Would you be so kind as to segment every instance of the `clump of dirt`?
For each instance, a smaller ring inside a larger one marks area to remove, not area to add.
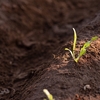
[[[77,64],[73,60],[68,52],[64,51],[65,47],[71,48],[73,40],[73,33],[72,28],[75,27],[77,31],[78,36],[78,40],[77,44],[80,48],[84,42],[91,39],[94,35],[99,37],[100,27],[100,12],[99,14],[100,5],[99,7],[100,2],[99,0],[95,1],[96,0],[76,0],[78,1],[72,0],[61,0],[63,1],[55,0],[56,1],[50,0],[16,0],[18,1],[13,0],[7,1],[9,0],[1,0],[0,3],[0,100],[42,100],[46,97],[43,91],[44,88],[48,89],[53,96],[57,100],[99,100],[100,96],[100,55],[100,39],[92,43],[90,48],[87,49],[87,54],[82,57]],[[86,86],[90,86],[90,88],[86,88]]]

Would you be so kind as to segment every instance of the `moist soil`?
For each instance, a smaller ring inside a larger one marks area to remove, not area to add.
[[[80,58],[78,63],[74,62],[69,52],[64,50],[65,47],[72,49],[73,39],[73,32],[72,28],[74,27],[76,29],[78,37],[77,46],[77,52],[79,52],[79,48],[87,41],[91,39],[91,37],[100,35],[100,0],[0,0],[0,100],[43,100],[47,96],[43,93],[43,89],[48,89],[49,92],[54,96],[55,100],[100,100],[100,42],[100,38],[93,42],[87,50],[87,52],[84,56]]]

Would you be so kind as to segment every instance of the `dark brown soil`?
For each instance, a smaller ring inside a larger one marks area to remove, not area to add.
[[[0,100],[42,100],[47,97],[43,94],[43,89],[48,89],[50,93],[54,96],[55,100],[100,100],[100,39],[92,43],[88,49],[86,55],[81,58],[77,64],[73,60],[69,53],[64,50],[65,47],[71,48],[73,40],[73,33],[72,29],[73,27],[77,30],[78,40],[77,46],[80,47],[86,41],[91,39],[91,37],[100,35],[100,0],[0,0]],[[91,89],[84,89],[85,85],[90,85]]]

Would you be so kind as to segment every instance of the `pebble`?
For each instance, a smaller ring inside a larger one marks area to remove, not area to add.
[[[85,85],[84,88],[84,90],[88,89],[89,91],[91,88],[91,86],[89,85]]]

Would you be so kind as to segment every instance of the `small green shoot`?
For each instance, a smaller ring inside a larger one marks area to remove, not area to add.
[[[44,89],[43,91],[46,95],[48,99],[49,100],[55,100],[52,95],[52,93],[51,95],[47,89]],[[46,100],[45,98],[44,100]]]
[[[74,39],[73,46],[73,50],[72,51],[70,50],[71,49],[65,48],[65,50],[68,50],[71,54],[72,57],[76,63],[77,63],[80,57],[86,54],[86,50],[89,46],[90,47],[91,42],[92,42],[98,39],[98,37],[96,36],[92,37],[91,40],[86,42],[80,50],[78,57],[74,56],[76,55],[75,52],[76,47],[77,37],[76,31],[73,27],[74,35]]]

